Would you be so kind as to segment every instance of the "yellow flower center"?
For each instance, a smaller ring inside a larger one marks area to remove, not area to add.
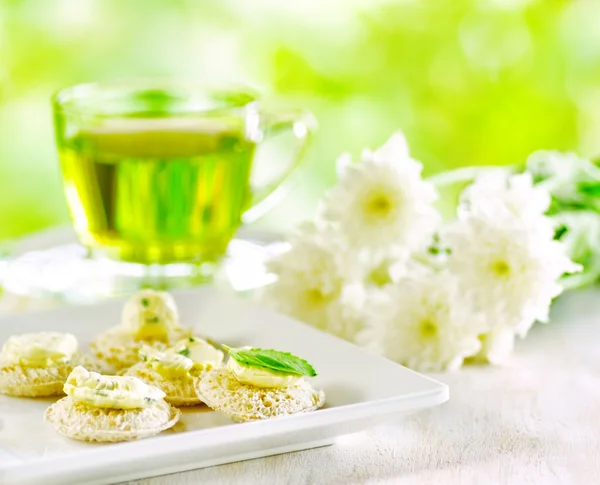
[[[422,338],[432,338],[437,336],[439,328],[435,322],[426,319],[421,322],[419,328]]]
[[[317,289],[309,289],[306,293],[306,298],[309,304],[312,305],[317,306],[322,304],[326,302],[326,297],[321,290]]]
[[[392,282],[389,271],[388,265],[385,262],[371,270],[367,278],[369,282],[377,286],[382,287]]]
[[[384,194],[376,194],[375,196],[371,197],[368,201],[366,205],[366,209],[369,214],[380,217],[384,217],[389,214],[392,208],[392,202],[389,197]]]
[[[491,269],[493,273],[497,276],[501,277],[505,277],[509,275],[511,271],[510,265],[505,261],[501,260],[497,260],[499,261],[494,261],[491,266]]]

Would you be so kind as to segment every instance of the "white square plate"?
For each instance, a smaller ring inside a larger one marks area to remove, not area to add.
[[[194,326],[199,334],[233,346],[249,345],[286,350],[306,358],[320,374],[312,383],[326,392],[326,406],[316,412],[257,422],[237,424],[205,407],[186,409],[176,428],[152,438],[120,444],[91,444],[74,441],[59,435],[43,419],[44,410],[54,399],[33,400],[0,396],[0,484],[107,484],[332,444],[337,437],[359,431],[404,413],[442,403],[448,399],[447,386],[362,350],[355,346],[286,317],[214,289],[204,289],[175,293],[184,324]],[[84,346],[100,331],[119,323],[122,302],[108,302],[99,305],[63,308],[49,312],[28,314],[0,320],[0,344],[13,334],[46,330],[73,332]]]

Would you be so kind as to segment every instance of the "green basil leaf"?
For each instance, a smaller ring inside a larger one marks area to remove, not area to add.
[[[264,369],[282,374],[313,377],[317,375],[315,369],[305,360],[286,352],[269,349],[254,348],[250,349],[239,349],[233,348],[223,345],[223,347],[235,361],[242,365]]]

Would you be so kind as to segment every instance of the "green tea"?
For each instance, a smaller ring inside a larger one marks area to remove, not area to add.
[[[101,247],[109,250],[112,256],[123,260],[144,263],[166,263],[186,261],[215,261],[224,253],[228,243],[241,223],[242,214],[249,204],[250,195],[249,178],[256,144],[244,137],[242,131],[214,122],[189,121],[185,119],[150,118],[138,120],[116,120],[99,128],[80,132],[69,138],[59,140],[60,157],[68,204],[78,233],[83,243],[90,247]]]

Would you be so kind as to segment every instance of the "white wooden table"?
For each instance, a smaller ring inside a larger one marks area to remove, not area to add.
[[[244,484],[342,484],[367,483],[432,485],[507,484],[600,484],[600,287],[564,295],[554,306],[552,324],[535,326],[526,340],[518,343],[514,357],[506,367],[468,367],[451,374],[438,374],[433,377],[450,384],[451,398],[448,403],[381,428],[345,438],[334,446],[132,482],[137,485]],[[12,301],[13,310],[24,310],[20,301]]]

